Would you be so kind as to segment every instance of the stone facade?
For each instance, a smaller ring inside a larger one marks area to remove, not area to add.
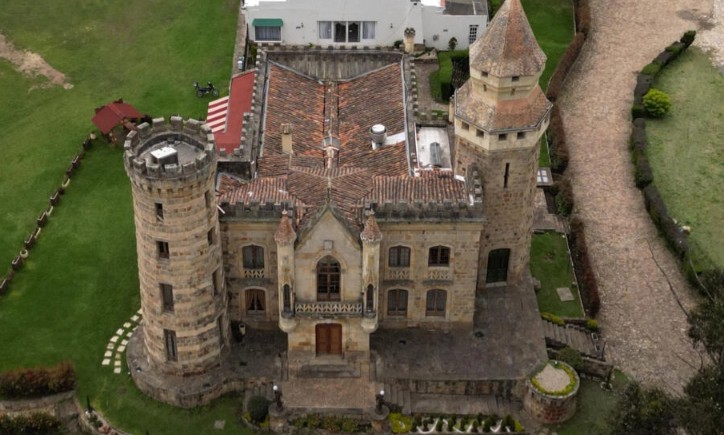
[[[166,373],[186,376],[204,372],[219,365],[222,351],[229,341],[224,272],[222,268],[220,236],[214,186],[216,156],[213,144],[208,141],[208,129],[196,121],[172,117],[169,124],[162,119],[155,119],[152,125],[141,124],[136,132],[130,133],[125,144],[125,166],[132,185],[142,309],[144,320],[144,345],[153,368]],[[172,163],[159,163],[156,157],[162,150],[172,154]]]

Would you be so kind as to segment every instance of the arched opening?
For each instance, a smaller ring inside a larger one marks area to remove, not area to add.
[[[326,256],[317,263],[316,274],[317,272],[317,301],[340,301],[341,268],[340,264],[337,260],[330,256]]]
[[[265,310],[265,293],[263,289],[247,289],[245,292],[245,305],[247,314],[263,314]]]
[[[408,301],[408,291],[403,289],[392,289],[388,290],[387,307],[387,316],[406,317]]]

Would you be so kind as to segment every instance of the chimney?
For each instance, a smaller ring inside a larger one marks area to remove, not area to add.
[[[281,124],[282,134],[281,138],[282,152],[285,154],[293,154],[292,129],[292,124],[288,123],[284,123],[286,124]]]

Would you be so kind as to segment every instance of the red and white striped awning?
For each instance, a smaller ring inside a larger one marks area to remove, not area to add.
[[[207,112],[206,123],[213,133],[225,130],[230,97],[226,96],[209,103]]]

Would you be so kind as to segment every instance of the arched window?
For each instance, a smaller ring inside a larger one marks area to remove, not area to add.
[[[374,300],[374,286],[370,284],[370,285],[367,286],[366,295],[366,310],[369,314],[370,313],[375,311]]]
[[[340,292],[341,270],[339,262],[331,256],[326,256],[319,261],[317,265],[317,301],[336,301],[340,300]]]
[[[265,294],[264,290],[260,289],[249,289],[245,291],[246,297],[246,309],[247,313],[252,314],[257,314],[265,312]]]
[[[254,245],[249,245],[242,248],[242,252],[243,260],[243,265],[244,269],[264,269],[264,248],[260,246]]]
[[[392,289],[388,291],[387,296],[387,316],[398,316],[405,317],[407,313],[408,291],[403,289]]]
[[[388,263],[390,267],[410,267],[410,248],[402,246],[396,246],[389,249],[389,254]]]
[[[449,266],[450,256],[450,248],[443,246],[433,246],[429,250],[428,266]]]
[[[486,283],[506,282],[507,280],[508,269],[510,253],[510,249],[504,248],[506,249],[498,249],[490,251],[488,259],[486,279]]]
[[[283,287],[283,312],[287,313],[291,312],[291,290],[289,285],[285,284]]]
[[[446,304],[446,291],[444,290],[435,289],[427,291],[426,304],[426,316],[445,316]]]

